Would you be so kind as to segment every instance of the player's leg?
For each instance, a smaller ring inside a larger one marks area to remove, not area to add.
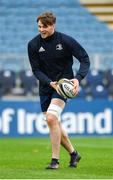
[[[60,145],[61,137],[61,133],[60,128],[58,122],[58,120],[55,115],[52,114],[47,112],[46,119],[47,117],[47,123],[49,127],[50,132],[50,136],[52,148],[52,158],[59,159]]]
[[[60,122],[59,122],[59,127],[58,126],[58,125],[57,123],[57,127],[52,128],[52,129],[50,133],[51,137],[52,151],[52,159],[59,159],[60,143],[61,143],[62,146],[69,152],[70,156],[70,162],[69,166],[72,167],[76,167],[77,165],[77,164],[81,158],[79,153],[76,151],[75,151],[73,146],[70,141],[68,136],[64,129],[62,127]],[[65,104],[62,100],[58,99],[56,99],[54,98],[51,103],[53,103],[52,106],[52,110],[53,108],[55,112],[56,107],[54,106],[58,105],[63,109],[65,105]],[[58,121],[56,121],[56,122],[61,121],[60,120],[60,116],[62,109],[58,115]],[[57,129],[58,131],[56,134],[54,130],[55,129]],[[59,142],[59,133],[61,137],[60,138],[61,141]],[[51,117],[51,119],[54,119],[54,117]],[[51,108],[49,107],[50,109],[49,110],[51,111]],[[60,126],[60,132],[59,129]],[[56,142],[58,143],[55,143]]]
[[[69,139],[68,135],[64,129],[62,127],[60,122],[61,136],[61,145],[67,150],[70,155],[70,159],[69,166],[72,167],[77,167],[77,164],[81,158],[80,154],[75,150],[70,140]]]
[[[61,130],[59,124],[59,118],[62,111],[65,105],[65,102],[62,100],[57,98],[53,98],[51,101],[51,102],[47,110],[46,115],[47,123],[49,127],[50,132],[50,136],[52,148],[52,160],[49,166],[48,165],[48,170],[49,168],[53,169],[58,168],[58,163],[60,151],[61,135]],[[51,168],[52,167],[54,168]]]
[[[62,127],[60,122],[59,121],[61,132],[61,145],[71,154],[74,150],[74,148],[69,139],[68,135],[64,129]]]

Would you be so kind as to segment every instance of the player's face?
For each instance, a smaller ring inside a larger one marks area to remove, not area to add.
[[[55,25],[51,25],[45,26],[42,24],[40,20],[39,19],[38,25],[38,29],[40,33],[42,38],[46,38],[50,36],[54,33],[55,27]]]

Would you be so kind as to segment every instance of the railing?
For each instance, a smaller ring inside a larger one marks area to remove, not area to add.
[[[19,71],[23,69],[26,70],[26,69],[30,69],[30,66],[27,54],[10,53],[9,53],[5,54],[0,54],[0,70],[7,69],[13,70],[18,72]]]
[[[113,54],[92,54],[94,55],[90,55],[91,65],[91,69],[93,69],[93,68],[102,70],[113,69]]]

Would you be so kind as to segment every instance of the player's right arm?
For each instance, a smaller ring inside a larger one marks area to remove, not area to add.
[[[33,73],[38,80],[43,84],[45,84],[50,85],[51,79],[50,79],[40,70],[39,63],[39,56],[37,51],[36,53],[36,49],[33,43],[31,42],[29,42],[28,45],[28,55],[31,66]]]

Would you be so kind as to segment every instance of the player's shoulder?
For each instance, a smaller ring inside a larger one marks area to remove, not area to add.
[[[68,40],[73,40],[75,39],[71,36],[67,34],[63,33],[61,33],[62,38],[65,40],[65,39]]]
[[[77,42],[74,37],[73,37],[69,35],[64,33],[60,33],[62,37],[62,40],[64,43],[70,45],[68,44],[76,43]]]
[[[28,46],[35,46],[33,47],[37,46],[37,42],[39,41],[40,37],[40,35],[38,35],[33,38],[28,42]]]

